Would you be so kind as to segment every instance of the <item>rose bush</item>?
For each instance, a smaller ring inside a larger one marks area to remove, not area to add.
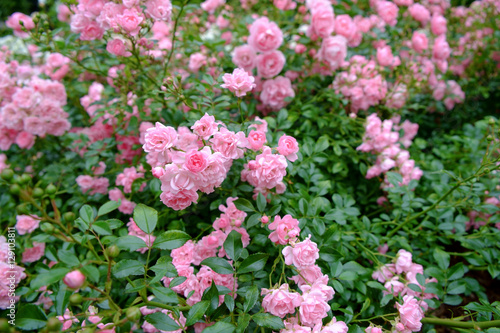
[[[30,15],[14,12],[4,23],[13,33],[0,41],[0,220],[0,331],[67,332],[368,332],[433,332],[442,326],[495,333],[500,325],[500,184],[500,127],[496,115],[499,108],[500,52],[498,46],[499,0],[474,1],[465,7],[446,0],[271,1],[107,0],[66,1],[41,3],[41,11]]]

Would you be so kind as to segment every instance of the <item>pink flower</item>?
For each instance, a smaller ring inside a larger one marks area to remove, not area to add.
[[[390,46],[385,46],[377,49],[377,59],[378,63],[382,66],[389,66],[393,65],[394,59]]]
[[[312,290],[309,292],[302,294],[303,300],[301,304],[300,303],[299,313],[302,324],[307,325],[305,326],[313,327],[321,322],[323,318],[327,316],[327,312],[331,309],[327,302],[325,302],[323,298],[323,294],[318,290]]]
[[[257,63],[257,67],[258,75],[267,78],[271,78],[279,74],[283,68],[286,61],[285,57],[282,52],[278,51],[272,51],[258,55],[256,59]]]
[[[45,247],[45,243],[43,243],[33,242],[33,247],[29,248],[25,248],[25,249],[22,255],[22,262],[25,263],[29,263],[34,262],[40,260],[43,255],[44,255]]]
[[[21,38],[25,38],[29,37],[29,33],[23,31],[23,27],[28,31],[34,29],[35,25],[31,17],[19,12],[15,12],[10,16],[5,23],[7,27],[13,29],[16,36]],[[22,24],[19,23],[22,22]]]
[[[93,21],[92,21],[85,25],[81,31],[80,39],[84,41],[89,41],[101,39],[103,37],[104,31],[99,25],[99,24]]]
[[[444,35],[440,35],[440,36],[436,38],[434,43],[433,50],[433,57],[436,59],[443,60],[447,59],[450,55],[451,54],[451,50],[448,43],[446,41],[446,36]]]
[[[185,158],[185,162],[184,166],[190,171],[194,173],[199,173],[203,171],[208,165],[208,155],[206,151],[191,150],[191,151],[186,154]]]
[[[145,13],[152,18],[159,21],[165,21],[169,22],[171,20],[172,6],[170,0],[147,0],[146,5],[146,9]]]
[[[298,235],[300,234],[299,221],[293,218],[291,215],[287,214],[282,218],[279,216],[275,216],[274,221],[268,226],[270,230],[274,231],[269,235],[269,239],[276,244],[287,245],[291,240],[295,240]]]
[[[278,9],[283,10],[291,10],[296,8],[296,3],[292,0],[273,0],[273,3]]]
[[[404,326],[404,329],[410,330],[412,332],[416,332],[420,331],[422,325],[421,320],[424,315],[423,311],[420,306],[418,301],[412,296],[407,295],[403,297],[403,305],[396,303],[396,307],[397,307],[401,318],[401,322]]]
[[[213,138],[210,141],[212,147],[215,152],[220,152],[225,158],[230,159],[237,159],[243,157],[244,149],[247,145],[247,140],[243,132],[235,133],[226,129],[227,128],[222,127],[219,132],[215,133]]]
[[[202,3],[201,4],[201,8],[211,14],[213,14],[218,7],[224,5],[225,1],[226,0],[206,0]]]
[[[314,33],[315,34],[320,37],[325,38],[331,35],[335,28],[335,20],[333,8],[329,2],[320,2],[312,9],[311,24],[311,28]]]
[[[275,110],[279,110],[284,107],[289,103],[285,101],[285,98],[290,97],[296,97],[293,88],[292,88],[290,79],[282,76],[279,76],[274,79],[268,80],[265,81],[262,87],[262,92],[260,98],[263,104],[269,106]]]
[[[254,77],[249,75],[244,69],[236,68],[232,74],[226,73],[223,77],[224,84],[221,85],[222,88],[226,88],[235,93],[236,97],[243,97],[254,88],[256,87],[255,81]]]
[[[337,35],[341,35],[345,37],[345,38],[349,40],[353,37],[357,30],[356,26],[350,16],[346,14],[342,14],[344,15],[340,15],[335,18],[335,32]]]
[[[243,69],[248,72],[252,71],[256,65],[256,58],[257,56],[254,49],[249,45],[243,45],[235,48],[233,53],[232,60],[235,65]]]
[[[285,263],[288,265],[293,265],[298,268],[301,269],[308,266],[314,265],[316,260],[319,258],[319,250],[316,243],[310,241],[310,234],[309,237],[303,241],[298,243],[293,246],[288,246],[284,248],[282,252],[285,258]]]
[[[295,312],[295,308],[301,304],[302,299],[301,295],[295,292],[290,292],[288,284],[283,284],[277,289],[270,289],[270,290],[263,288],[261,294],[265,296],[262,302],[262,306],[266,312],[270,313],[281,318],[288,314],[291,314]]]
[[[215,117],[211,116],[206,113],[205,114],[200,120],[196,121],[194,125],[191,128],[195,134],[201,137],[205,140],[209,140],[207,139],[218,131],[218,126],[216,122],[215,121]]]
[[[190,240],[187,242],[182,246],[178,248],[171,251],[172,262],[176,267],[181,266],[189,266],[192,262],[193,264],[194,252],[195,247],[192,240]]]
[[[434,14],[432,17],[431,22],[431,29],[432,33],[438,36],[444,34],[446,34],[447,30],[447,20],[443,16],[438,14]]]
[[[131,53],[126,50],[126,46],[125,45],[121,39],[114,39],[110,41],[109,41],[107,45],[106,49],[108,52],[117,56],[123,56],[127,57],[131,56]]]
[[[125,9],[121,15],[116,15],[118,25],[124,29],[128,33],[133,36],[137,35],[141,28],[141,23],[143,22],[144,18],[140,12],[135,8]]]
[[[20,235],[29,234],[39,227],[40,220],[41,218],[36,215],[17,215],[16,218],[17,222],[15,226],[16,229]]]
[[[344,321],[337,321],[335,317],[333,317],[333,318],[327,325],[323,327],[320,333],[346,333],[348,332],[348,328]]]
[[[412,264],[412,254],[406,250],[400,249],[398,252],[395,266],[397,275],[398,274],[400,274],[409,270]]]
[[[196,202],[198,198],[198,194],[193,190],[184,190],[175,194],[168,192],[163,192],[160,196],[161,201],[167,206],[175,210],[181,210],[186,208],[190,206],[194,202]]]
[[[412,39],[412,46],[415,51],[419,53],[420,53],[428,48],[428,40],[426,35],[422,32],[415,31],[413,34]]]
[[[258,190],[257,191],[265,193],[265,191],[281,186],[283,178],[286,174],[287,163],[284,156],[271,153],[271,149],[268,147],[264,147],[263,152],[256,156],[255,160],[248,161],[250,162],[244,165],[244,169],[242,172],[242,180],[247,181]]]
[[[409,10],[410,15],[417,21],[423,24],[426,24],[430,19],[430,14],[429,10],[422,5],[417,3],[410,5]]]
[[[278,152],[286,157],[289,161],[293,162],[298,159],[297,158],[297,154],[295,154],[299,151],[299,147],[297,142],[295,138],[292,137],[285,134],[284,135],[280,137],[278,144],[278,149],[277,147]]]
[[[255,151],[260,150],[266,142],[266,137],[265,132],[261,131],[251,130],[248,136],[249,148]]]
[[[85,281],[85,275],[82,274],[79,270],[75,270],[66,274],[67,275],[63,278],[63,282],[70,288],[73,289],[78,289],[84,285]]]
[[[341,36],[335,36],[333,37],[329,37],[324,39],[321,46],[320,50],[318,52],[317,56],[319,60],[329,65],[331,70],[335,70],[339,68],[345,60],[347,53],[347,41],[345,37]]]
[[[376,4],[376,9],[378,14],[382,19],[384,22],[391,26],[395,26],[397,22],[397,18],[399,10],[399,9],[396,4],[393,3],[389,1],[383,0],[379,0]]]
[[[20,148],[25,149],[29,149],[34,145],[35,139],[34,135],[28,132],[23,131],[18,134],[15,140],[15,142]]]
[[[248,38],[248,44],[253,47],[256,51],[263,52],[267,52],[272,51],[278,49],[281,45],[283,41],[283,34],[279,27],[274,22],[270,22],[267,17],[262,17],[253,22],[249,30],[250,34]]]
[[[207,60],[206,56],[198,52],[197,53],[191,54],[189,61],[188,67],[190,71],[194,72],[198,72],[201,67],[207,64]]]
[[[177,132],[174,128],[169,126],[165,126],[157,121],[155,127],[147,129],[145,137],[145,143],[143,146],[144,151],[149,152],[164,152],[168,149],[174,146],[177,140]]]
[[[365,333],[383,333],[382,329],[378,327],[369,326],[369,327],[365,329]]]

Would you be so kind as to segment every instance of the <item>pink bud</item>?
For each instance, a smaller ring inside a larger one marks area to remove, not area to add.
[[[84,275],[78,270],[76,270],[69,273],[64,277],[63,281],[69,288],[74,289],[78,289],[83,286],[83,285],[85,281],[85,275]]]
[[[269,221],[269,217],[267,216],[263,216],[261,217],[261,221],[263,224],[267,224]]]

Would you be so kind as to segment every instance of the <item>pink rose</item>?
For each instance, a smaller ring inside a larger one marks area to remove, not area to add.
[[[266,137],[265,132],[261,131],[251,130],[248,136],[249,148],[255,151],[260,150],[265,143],[266,141]]]
[[[432,33],[439,36],[439,35],[446,34],[447,30],[447,20],[443,16],[438,14],[434,14],[432,17],[431,22],[431,29]]]
[[[146,3],[146,9],[145,13],[155,20],[161,21],[165,21],[169,22],[171,20],[172,8],[172,3],[168,0],[148,0]]]
[[[201,4],[201,8],[211,14],[213,14],[218,7],[224,5],[225,1],[226,0],[206,0],[202,3]]]
[[[448,44],[446,40],[446,36],[444,35],[440,35],[440,36],[436,38],[434,43],[433,50],[433,56],[434,58],[439,60],[443,60],[447,59],[450,55],[451,53],[451,49]]]
[[[324,39],[321,46],[320,50],[318,52],[317,56],[319,60],[329,65],[331,70],[335,70],[339,68],[345,60],[347,53],[347,41],[345,37],[341,36],[335,36],[333,37],[329,37]]]
[[[130,9],[125,9],[121,15],[117,15],[117,21],[118,25],[131,35],[134,36],[138,34],[141,28],[141,24],[144,19],[141,12],[140,12],[135,8]]]
[[[28,31],[34,29],[35,25],[31,17],[19,12],[15,12],[10,16],[5,23],[7,27],[13,29],[16,36],[21,38],[25,38],[29,37],[29,33],[23,31],[23,27]],[[22,22],[22,25],[19,23]]]
[[[195,134],[201,137],[205,140],[207,140],[207,139],[218,131],[218,126],[216,122],[215,121],[215,117],[211,116],[206,113],[205,114],[200,120],[196,121],[194,125],[191,128]]]
[[[348,332],[348,328],[344,321],[337,321],[335,317],[333,317],[333,318],[326,326],[325,325],[321,331],[321,333],[346,333]]]
[[[144,151],[149,152],[164,152],[168,149],[174,146],[177,140],[177,132],[174,128],[169,126],[165,126],[157,121],[154,127],[147,129],[145,137],[145,143],[143,146]]]
[[[383,46],[385,47],[381,47],[377,48],[377,55],[376,55],[378,63],[382,66],[389,66],[393,65],[394,61],[394,57],[391,50],[390,46]]]
[[[370,326],[369,327],[365,329],[365,333],[383,333],[382,329],[378,327],[374,327]]]
[[[338,15],[335,19],[335,31],[337,35],[341,35],[345,37],[345,38],[349,40],[353,37],[357,30],[356,26],[350,16],[346,14],[342,14],[344,15]]]
[[[114,39],[110,41],[109,41],[107,45],[106,49],[108,52],[117,56],[123,56],[127,57],[131,56],[131,53],[127,51],[126,47],[122,40],[120,39]]]
[[[279,27],[275,23],[270,21],[267,17],[262,17],[253,22],[249,30],[250,34],[248,38],[248,44],[253,47],[256,51],[263,52],[267,52],[275,50],[279,48],[283,42],[283,34]]]
[[[314,265],[316,260],[319,258],[319,250],[316,243],[310,241],[310,235],[307,239],[292,246],[288,246],[284,248],[282,252],[285,258],[285,263],[288,265],[293,265],[298,268],[301,269],[308,266]]]
[[[235,93],[236,97],[243,97],[249,92],[256,87],[255,80],[253,76],[249,75],[244,69],[236,68],[232,74],[227,73],[223,75],[224,84],[221,85],[222,88],[226,88]]]
[[[260,97],[263,104],[269,106],[275,110],[279,110],[284,107],[289,103],[285,101],[285,98],[290,97],[296,97],[293,88],[292,88],[290,79],[282,76],[279,76],[274,79],[267,80],[263,83],[262,90]]]
[[[45,248],[45,243],[43,243],[33,242],[33,247],[29,248],[25,248],[25,249],[22,255],[22,262],[24,263],[28,263],[35,262],[41,259],[41,258],[44,254]]]
[[[20,235],[29,234],[39,227],[40,219],[41,218],[35,215],[30,216],[28,215],[17,215],[16,218],[17,222],[15,226],[16,229]]]
[[[285,57],[282,52],[278,51],[272,51],[258,55],[256,59],[258,75],[267,78],[271,78],[279,74],[283,68],[286,61]]]
[[[312,31],[319,37],[325,38],[331,35],[335,28],[335,20],[333,8],[328,2],[321,2],[316,7],[312,9],[311,24]]]
[[[215,152],[220,152],[225,158],[232,159],[237,159],[243,157],[244,149],[247,145],[247,140],[243,132],[235,133],[226,129],[227,128],[222,127],[219,132],[215,133],[213,138],[210,140],[212,147]]]
[[[278,9],[283,10],[291,10],[296,8],[296,4],[294,1],[290,0],[273,0],[273,3]]]
[[[92,21],[85,25],[81,31],[80,39],[84,41],[88,41],[97,40],[102,38],[104,34],[104,30],[100,27],[98,23],[94,21]]]
[[[184,190],[174,194],[167,192],[163,192],[160,196],[161,201],[167,206],[175,210],[181,210],[186,208],[190,206],[194,202],[198,201],[198,195],[196,191],[192,190]]]
[[[275,216],[274,221],[268,226],[273,232],[269,235],[269,239],[276,244],[287,245],[290,240],[294,240],[300,234],[299,221],[293,218],[291,215],[287,214],[282,218],[279,216]]]
[[[399,10],[399,9],[396,4],[393,3],[389,1],[383,0],[379,0],[376,4],[376,9],[378,14],[382,19],[384,22],[391,26],[395,26],[397,22],[397,18]]]
[[[281,318],[288,314],[291,314],[295,312],[295,308],[299,306],[301,303],[302,298],[301,295],[295,292],[290,292],[288,284],[283,284],[277,289],[269,289],[262,288],[262,295],[265,295],[262,302],[262,306],[266,312],[270,313]]]
[[[191,150],[191,151],[186,154],[185,158],[185,162],[184,166],[190,171],[194,173],[197,173],[201,172],[207,167],[208,163],[208,155],[206,151]]]
[[[20,148],[25,149],[29,149],[33,146],[35,141],[35,137],[31,133],[23,131],[18,134],[16,138],[15,142]]]
[[[417,300],[412,296],[405,295],[403,298],[403,305],[396,303],[396,307],[397,307],[401,318],[401,322],[404,326],[404,328],[413,332],[417,332],[420,331],[422,325],[421,320],[423,318],[424,314]]]
[[[197,53],[191,54],[189,61],[188,67],[190,71],[194,72],[198,72],[202,66],[206,65],[207,61],[207,60],[206,56],[198,52]]]
[[[395,262],[396,274],[400,274],[409,270],[412,264],[412,254],[406,250],[400,249],[398,252],[397,257],[396,264]]]
[[[327,302],[325,302],[323,298],[323,294],[318,290],[311,290],[311,291],[302,295],[303,299],[302,303],[300,304],[299,313],[302,324],[311,327],[313,327],[319,323],[321,323],[322,319],[327,316],[327,312],[331,309]]]
[[[235,48],[233,53],[232,60],[235,65],[239,67],[244,69],[245,71],[250,72],[256,65],[256,58],[257,56],[254,49],[249,45],[243,45]]]
[[[428,48],[428,40],[426,35],[422,32],[415,31],[413,34],[412,39],[412,46],[413,48],[416,52],[420,53]]]
[[[430,19],[430,11],[422,5],[417,3],[412,5],[408,8],[410,15],[417,21],[423,24],[426,24]]]
[[[296,139],[290,136],[284,134],[284,135],[280,137],[278,144],[278,149],[277,147],[278,152],[286,157],[289,161],[293,162],[298,159],[297,158],[297,154],[295,154],[299,151],[299,147]]]
[[[74,289],[78,289],[84,285],[85,281],[85,275],[82,274],[79,270],[75,270],[66,274],[66,275],[63,279],[63,281],[69,288]]]

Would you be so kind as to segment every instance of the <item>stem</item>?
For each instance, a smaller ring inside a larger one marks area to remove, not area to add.
[[[174,26],[172,37],[172,44],[171,49],[164,67],[164,79],[167,75],[168,70],[168,66],[171,60],[171,58],[175,49],[174,47],[176,38],[175,37],[178,25],[178,23],[182,14],[184,10],[185,5],[189,2],[189,0],[185,0],[182,4]]]
[[[500,327],[500,320],[487,321],[481,322],[465,322],[457,321],[452,319],[430,318],[424,318],[420,321],[425,324],[429,324],[445,326],[450,327],[465,328],[482,329],[494,327]]]

